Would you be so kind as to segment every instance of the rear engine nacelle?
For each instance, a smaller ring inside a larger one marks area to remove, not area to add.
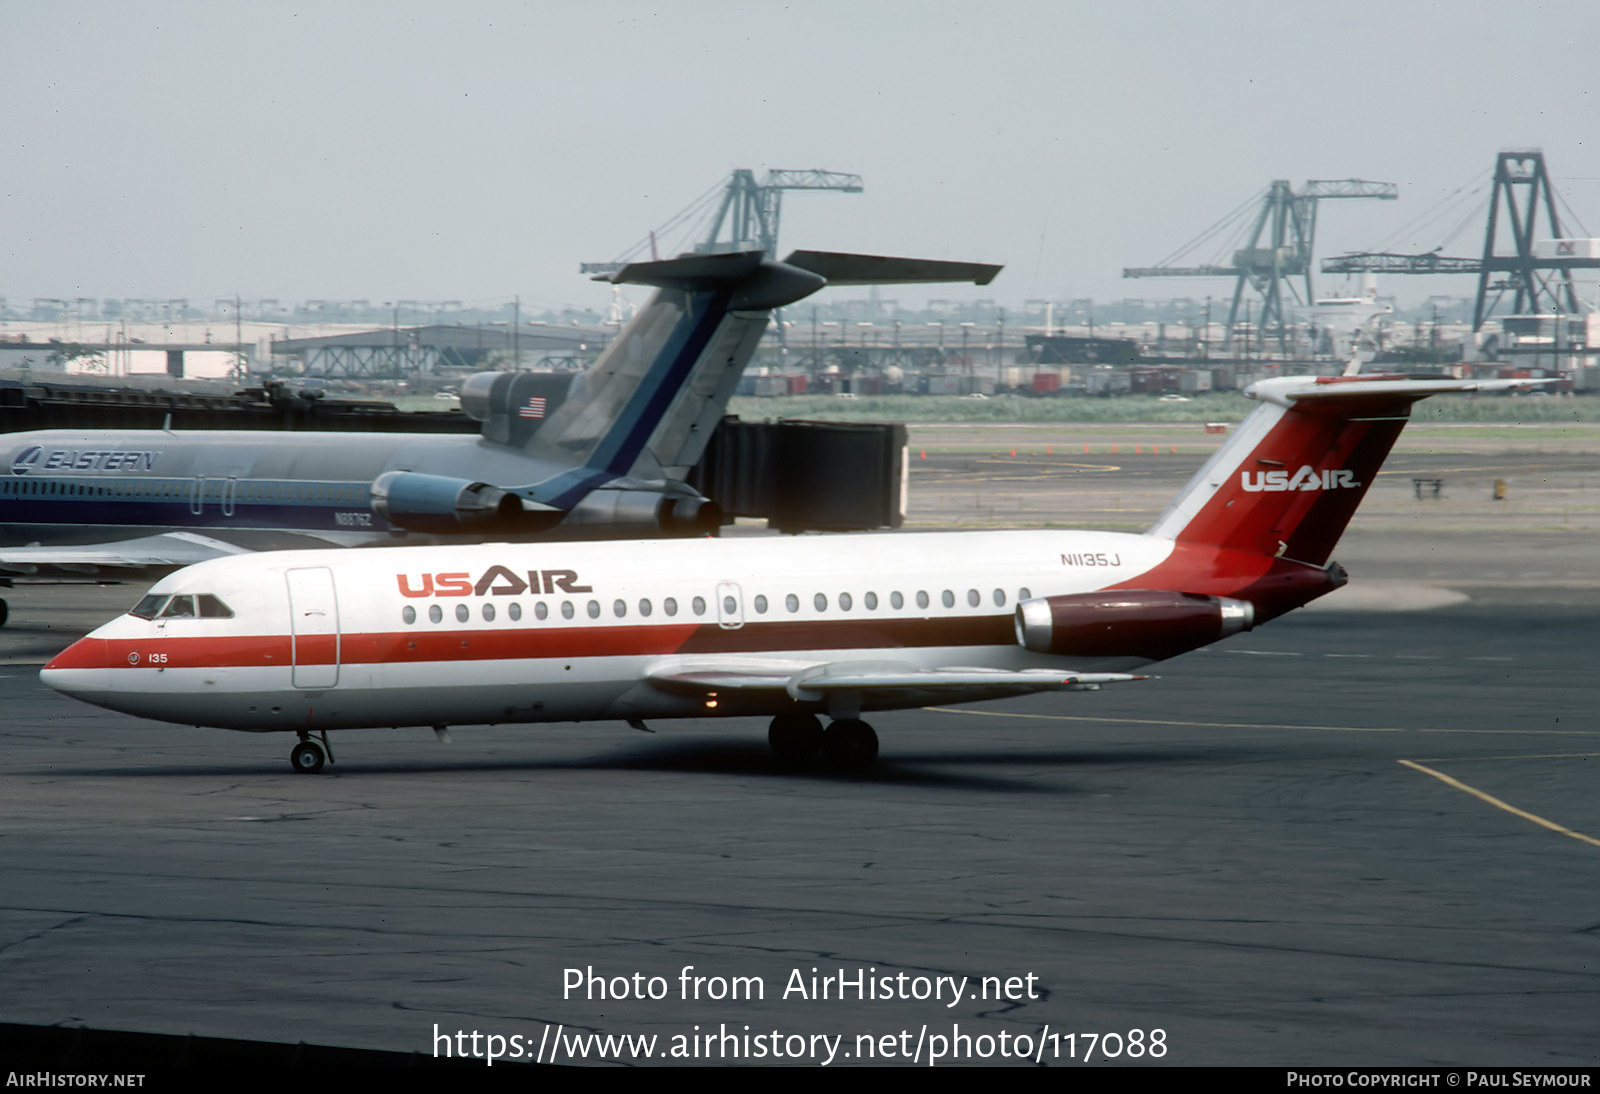
[[[404,471],[392,471],[379,476],[371,487],[372,509],[388,523],[413,531],[438,534],[473,534],[517,531],[523,523],[524,507],[519,496],[482,482]]]
[[[714,534],[719,530],[723,519],[722,509],[714,502],[698,496],[674,496],[650,490],[617,490],[599,489],[590,493],[569,512],[562,524],[563,529],[582,528],[588,536],[617,538],[672,536],[690,536]]]
[[[1255,607],[1245,600],[1158,590],[1123,590],[1035,598],[1020,602],[1015,613],[1018,643],[1035,653],[1091,657],[1133,657],[1153,661],[1175,656],[1253,627]]]

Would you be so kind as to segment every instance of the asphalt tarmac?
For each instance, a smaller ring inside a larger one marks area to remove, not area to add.
[[[1096,1063],[1298,1065],[1593,1065],[1600,1061],[1600,734],[1592,664],[1600,641],[1600,555],[1580,528],[1455,528],[1432,509],[1397,530],[1354,528],[1337,555],[1375,595],[1300,613],[1159,667],[1160,680],[955,709],[877,715],[881,760],[866,776],[785,770],[768,753],[759,719],[658,724],[650,736],[617,724],[456,730],[446,746],[425,729],[334,734],[335,764],[317,778],[290,773],[287,738],[160,725],[93,709],[41,688],[35,661],[131,602],[138,590],[48,586],[13,590],[13,624],[0,634],[0,1020],[432,1053],[494,1046],[613,1062],[819,1062],[1018,1063]],[[605,1047],[582,1038],[594,1032],[659,1038]]]

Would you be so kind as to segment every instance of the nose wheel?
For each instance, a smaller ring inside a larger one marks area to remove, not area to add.
[[[299,774],[316,774],[323,768],[326,757],[324,749],[304,735],[292,750],[290,756],[291,767]]]

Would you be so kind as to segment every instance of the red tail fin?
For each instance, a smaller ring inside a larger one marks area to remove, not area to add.
[[[1148,533],[1176,540],[1286,558],[1316,566],[1324,565],[1408,419],[1411,404],[1430,395],[1452,391],[1479,391],[1514,386],[1516,381],[1419,380],[1357,377],[1285,378],[1257,382],[1246,393],[1262,403],[1194,477]]]

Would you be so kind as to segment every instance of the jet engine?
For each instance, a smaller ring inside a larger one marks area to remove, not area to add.
[[[517,495],[482,482],[406,471],[390,471],[378,477],[371,488],[372,509],[382,518],[392,524],[412,531],[439,534],[466,534],[524,530],[524,506]]]
[[[1151,661],[1169,658],[1253,627],[1255,607],[1249,602],[1230,598],[1156,590],[1115,590],[1029,599],[1016,606],[1017,641],[1033,653],[1101,657],[1135,657]]]
[[[587,537],[617,538],[715,535],[723,523],[723,511],[716,503],[700,496],[687,494],[677,495],[651,490],[601,488],[591,492],[569,512],[562,525],[563,529],[572,529]]]

